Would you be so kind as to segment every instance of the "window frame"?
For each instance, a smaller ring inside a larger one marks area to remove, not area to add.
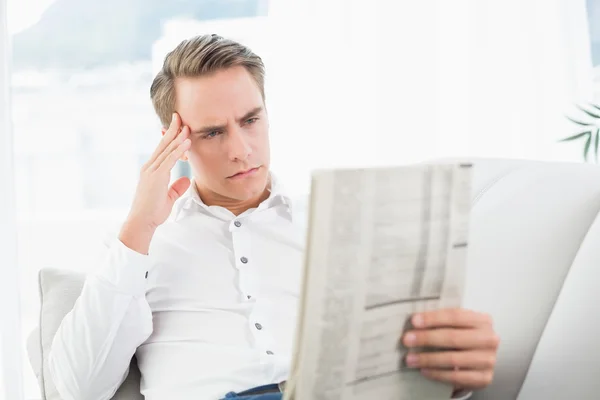
[[[0,0],[0,185],[3,193],[0,197],[0,253],[2,257],[2,279],[0,279],[0,318],[2,322],[0,326],[0,398],[20,400],[24,398],[23,384],[22,345],[20,310],[20,295],[19,274],[17,258],[17,235],[14,172],[14,160],[10,100],[10,45],[7,16],[7,0]]]

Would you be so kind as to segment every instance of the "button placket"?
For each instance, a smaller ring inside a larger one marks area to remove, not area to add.
[[[249,260],[248,259],[246,256],[241,256],[239,259],[239,261],[243,264],[247,264]],[[242,226],[242,222],[238,220],[235,220],[233,223],[234,226],[239,228]],[[235,247],[234,245],[234,249],[235,251]]]
[[[254,281],[256,277],[252,277],[253,271],[247,267],[251,265],[249,257],[251,257],[251,234],[243,224],[247,223],[237,219],[230,222],[229,228],[232,238],[233,251],[235,267],[239,270],[240,276],[240,289],[243,301],[255,301],[255,296],[256,286]]]

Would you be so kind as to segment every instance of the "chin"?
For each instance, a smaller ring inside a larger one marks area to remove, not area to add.
[[[232,196],[240,200],[248,200],[261,195],[264,191],[268,182],[268,173],[266,168],[262,166],[251,176],[240,179],[227,180],[227,186],[230,192],[236,195]]]

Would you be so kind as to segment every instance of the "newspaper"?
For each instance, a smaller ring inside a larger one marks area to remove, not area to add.
[[[400,338],[415,311],[461,306],[465,270],[470,206],[471,164],[433,164],[390,168],[355,169],[320,171],[313,174],[308,235],[302,299],[296,341],[296,351],[283,399],[297,400],[372,399],[385,400],[450,399],[452,386],[426,379],[416,370],[405,367],[402,361],[406,351],[400,343]]]

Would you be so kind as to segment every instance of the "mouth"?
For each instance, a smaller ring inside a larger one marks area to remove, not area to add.
[[[252,168],[247,170],[241,171],[233,175],[228,177],[228,179],[239,179],[251,176],[252,175],[257,172],[260,167],[255,167],[257,168]]]

